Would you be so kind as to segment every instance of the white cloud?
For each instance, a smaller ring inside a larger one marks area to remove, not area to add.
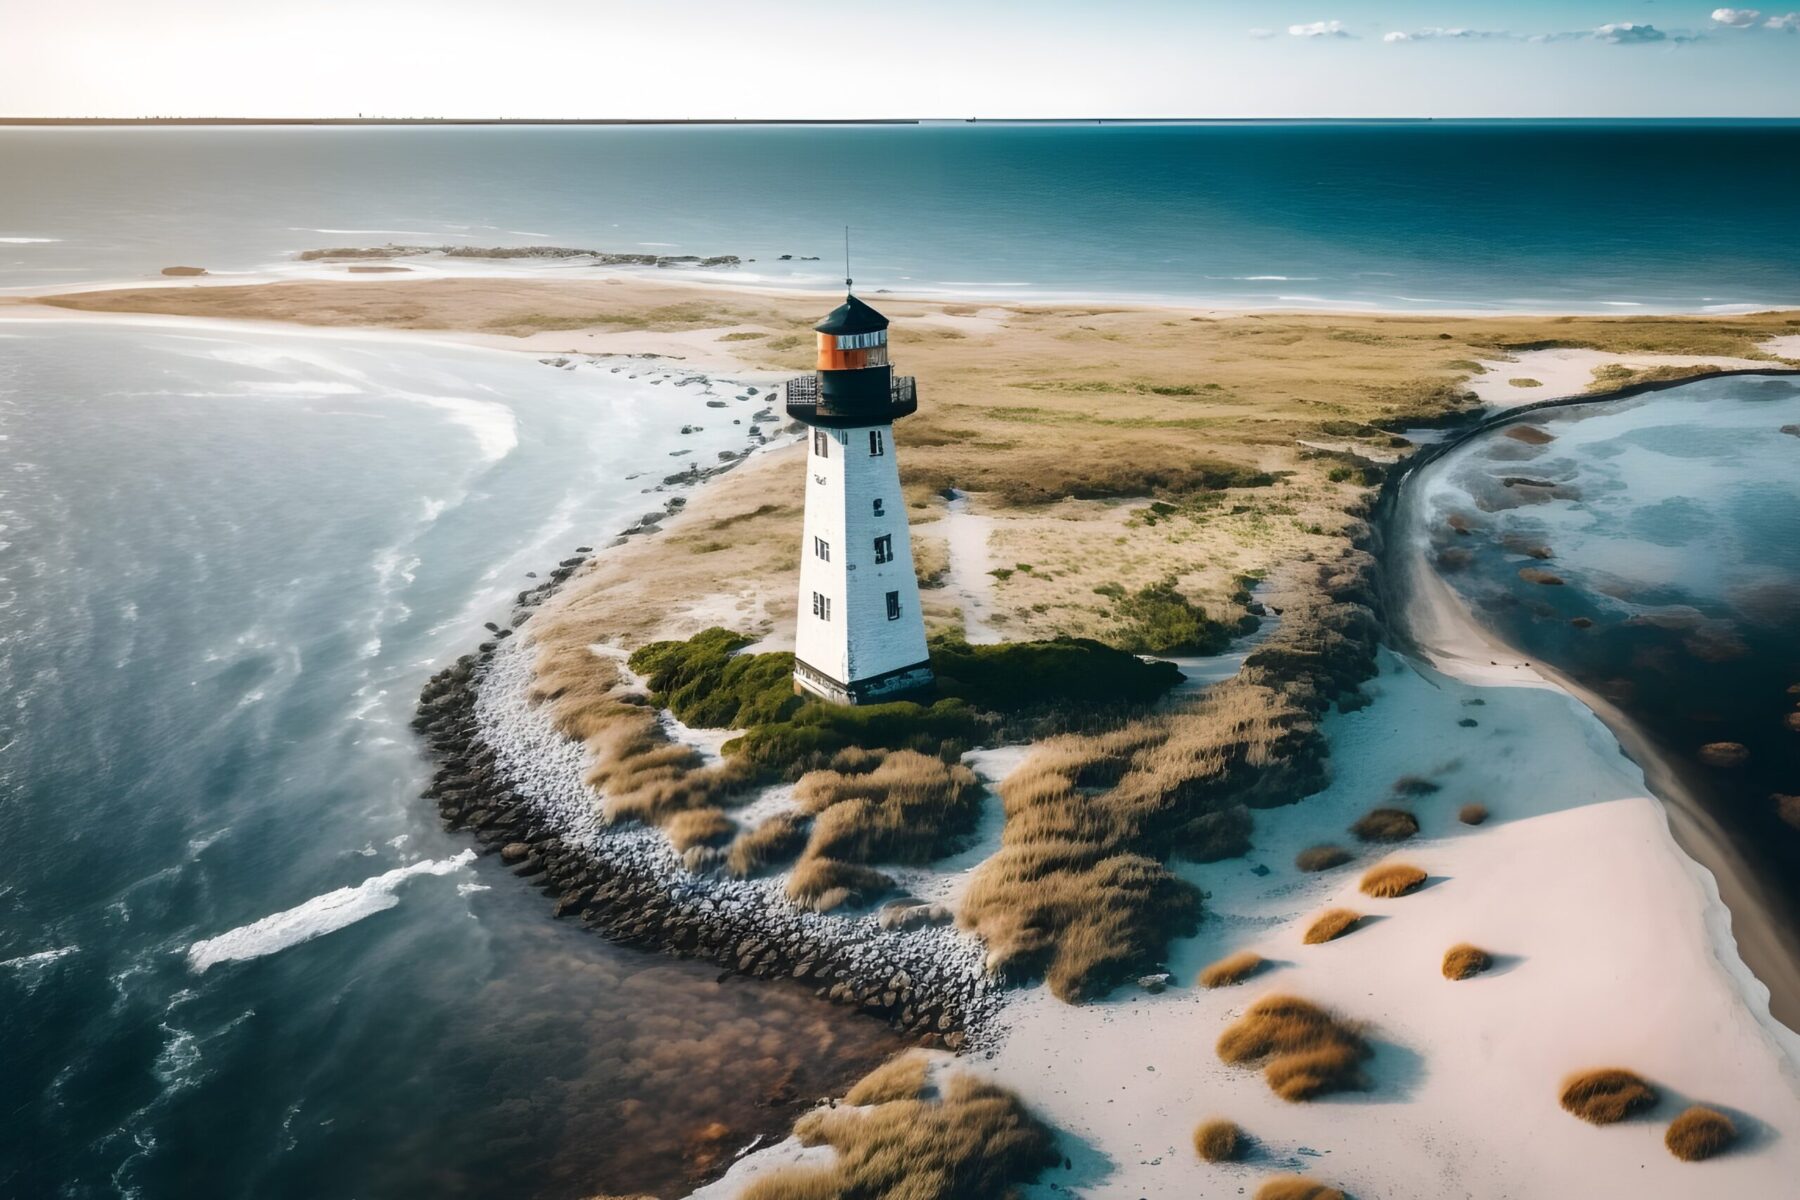
[[[1793,32],[1800,32],[1800,12],[1791,12],[1786,14],[1770,17],[1765,24],[1765,28],[1778,31]]]
[[[1507,39],[1514,35],[1504,31],[1493,31],[1458,28],[1427,28],[1409,32],[1397,31],[1384,34],[1383,41],[1392,44],[1415,41],[1432,40],[1486,40]]]
[[[1762,14],[1759,10],[1722,7],[1711,12],[1711,19],[1718,24],[1734,28],[1747,28],[1753,25]]]
[[[1276,31],[1265,28],[1254,28],[1248,31],[1250,37],[1254,39],[1263,40],[1272,38],[1276,36]]]
[[[1338,20],[1331,20],[1289,25],[1288,32],[1291,36],[1306,38],[1351,38],[1355,36]]]
[[[1653,25],[1630,22],[1605,24],[1595,29],[1592,36],[1598,40],[1623,45],[1656,43],[1667,40],[1668,35]]]

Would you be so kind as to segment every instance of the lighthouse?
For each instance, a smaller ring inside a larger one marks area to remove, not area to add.
[[[893,375],[888,353],[888,319],[848,292],[845,301],[818,324],[816,372],[786,382],[787,414],[808,427],[804,519],[794,673],[796,687],[836,703],[863,704],[902,698],[932,682],[906,512],[897,469],[892,423],[917,410],[915,380]]]

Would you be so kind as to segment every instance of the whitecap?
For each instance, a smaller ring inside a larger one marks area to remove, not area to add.
[[[37,244],[58,243],[64,240],[59,238],[30,237],[18,236],[10,236],[8,237],[0,237],[0,244]]]
[[[380,234],[410,236],[433,236],[432,232],[424,231],[381,229],[355,229],[298,227],[288,227],[289,231],[298,232],[310,232],[336,234]]]
[[[457,895],[466,896],[491,890],[489,885],[473,882],[465,882],[457,885]]]
[[[39,970],[71,954],[78,952],[80,946],[73,944],[66,946],[0,961],[0,969]]]
[[[474,850],[465,850],[450,858],[416,863],[394,869],[355,885],[319,895],[296,907],[191,945],[187,953],[188,966],[198,974],[221,962],[248,960],[265,956],[343,928],[399,903],[397,888],[409,878],[422,875],[446,875],[466,867],[476,859]]]

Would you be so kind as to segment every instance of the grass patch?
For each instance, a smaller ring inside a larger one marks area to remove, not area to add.
[[[914,1050],[898,1054],[872,1071],[851,1088],[844,1098],[847,1105],[864,1106],[919,1099],[925,1091],[929,1073],[929,1060],[925,1054]]]
[[[1617,1068],[1607,1068],[1581,1072],[1570,1076],[1563,1082],[1559,1097],[1562,1108],[1581,1119],[1596,1125],[1613,1124],[1650,1108],[1657,1102],[1656,1092],[1646,1081],[1631,1071]]]
[[[746,878],[763,873],[796,857],[805,846],[810,830],[810,821],[798,813],[780,813],[765,820],[754,828],[742,833],[732,841],[727,850],[726,869],[734,878]]]
[[[831,769],[812,771],[800,778],[794,798],[800,811],[814,818],[802,865],[810,859],[823,858],[858,863],[889,862],[915,864],[928,862],[955,849],[976,825],[983,791],[970,768],[911,750],[884,753],[853,749],[835,755]]]
[[[1365,873],[1358,886],[1364,894],[1379,898],[1398,898],[1418,890],[1428,879],[1426,872],[1409,864],[1391,863],[1376,866]]]
[[[718,340],[722,342],[741,342],[765,339],[771,336],[766,332],[739,331],[722,335]]]
[[[1353,857],[1351,852],[1334,844],[1322,844],[1304,849],[1296,855],[1295,866],[1298,870],[1309,873],[1323,871],[1348,863]]]
[[[1421,776],[1409,774],[1401,777],[1392,785],[1392,790],[1395,795],[1409,797],[1419,797],[1434,794],[1442,789],[1440,784]]]
[[[1447,979],[1455,981],[1465,980],[1486,971],[1492,964],[1492,959],[1488,952],[1469,943],[1460,943],[1450,948],[1445,954],[1442,964],[1442,974]]]
[[[1264,966],[1265,960],[1255,952],[1243,951],[1221,958],[1203,968],[1197,978],[1199,985],[1208,989],[1213,989],[1240,984],[1254,975]]]
[[[1346,1200],[1345,1192],[1302,1176],[1276,1176],[1264,1182],[1255,1193],[1253,1200]]]
[[[1136,654],[1164,655],[1183,654],[1216,654],[1227,648],[1235,631],[1233,626],[1211,619],[1204,609],[1190,602],[1177,591],[1172,580],[1139,589],[1117,603],[1116,614],[1123,627],[1114,638],[1120,649]]]
[[[1219,1058],[1228,1064],[1246,1066],[1262,1064],[1266,1083],[1282,1098],[1296,1103],[1339,1091],[1362,1089],[1367,1083],[1360,1066],[1372,1051],[1358,1030],[1311,1002],[1293,996],[1275,995],[1257,1001],[1221,1035],[1216,1047]]]
[[[954,635],[940,635],[931,644],[931,660],[941,694],[958,697],[980,708],[1009,712],[1054,705],[1109,706],[1146,704],[1162,696],[1181,681],[1180,671],[1171,663],[1144,661],[1132,653],[1083,638],[972,645]]]
[[[1060,1161],[1054,1136],[1012,1093],[966,1074],[952,1076],[941,1099],[917,1098],[887,1100],[869,1108],[818,1109],[800,1118],[793,1130],[805,1146],[830,1146],[837,1155],[829,1164],[784,1167],[755,1179],[739,1195],[744,1200],[1016,1200],[1020,1188]]]
[[[1198,1157],[1209,1163],[1231,1162],[1238,1158],[1245,1147],[1247,1139],[1238,1125],[1229,1120],[1214,1117],[1199,1124],[1193,1132],[1193,1144]]]
[[[862,907],[893,889],[893,879],[872,868],[859,864],[816,857],[802,859],[789,877],[785,891],[788,898],[802,907],[818,912],[828,912],[846,905]]]
[[[1315,919],[1308,927],[1303,936],[1303,944],[1322,944],[1338,938],[1352,931],[1361,919],[1361,915],[1351,910],[1339,908],[1328,910]]]
[[[1719,1154],[1736,1141],[1738,1131],[1729,1117],[1711,1108],[1695,1105],[1686,1109],[1671,1122],[1665,1133],[1665,1145],[1674,1156],[1685,1162],[1701,1161]]]
[[[737,829],[736,823],[717,807],[681,810],[662,822],[664,832],[677,852],[684,852],[693,846],[721,844],[730,839]]]
[[[1389,807],[1377,807],[1360,817],[1350,828],[1350,832],[1360,840],[1369,843],[1395,843],[1407,840],[1419,832],[1419,823],[1415,815],[1405,810]]]
[[[1510,378],[1508,382],[1510,386],[1520,388],[1535,388],[1543,386],[1542,381],[1532,378],[1526,377]]]
[[[1476,826],[1483,824],[1488,820],[1490,813],[1486,805],[1478,802],[1473,802],[1462,805],[1458,812],[1458,820],[1465,825]]]

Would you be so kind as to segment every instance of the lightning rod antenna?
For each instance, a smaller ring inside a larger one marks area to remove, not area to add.
[[[846,289],[848,294],[852,287],[850,260],[850,228],[847,224],[844,228],[845,245]]]

